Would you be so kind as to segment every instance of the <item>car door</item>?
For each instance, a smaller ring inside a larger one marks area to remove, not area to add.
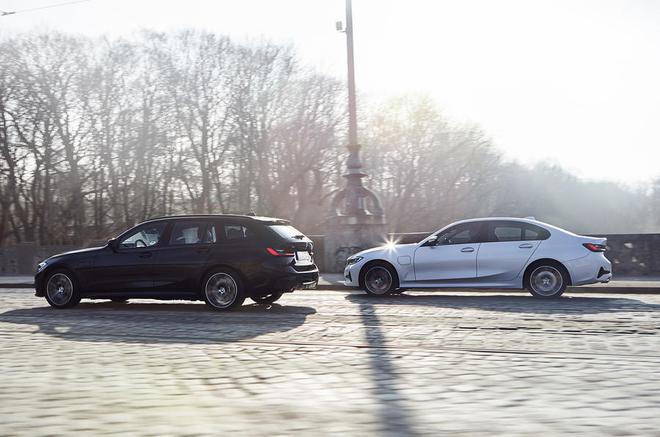
[[[511,221],[490,221],[487,225],[487,232],[486,241],[480,247],[477,259],[477,275],[480,280],[505,281],[511,281],[518,276],[534,252],[538,248],[543,229],[523,222]],[[534,228],[538,229],[535,233]]]
[[[120,292],[124,291],[137,292],[149,291],[153,289],[153,269],[157,259],[158,248],[162,245],[162,238],[165,233],[167,225],[166,221],[146,223],[130,230],[118,238],[114,246],[96,256],[94,262],[94,273],[90,278],[90,283],[89,287],[91,291],[110,292]]]
[[[476,279],[476,261],[482,233],[481,222],[469,222],[455,225],[439,233],[435,243],[421,246],[416,249],[414,255],[414,262],[415,280],[428,282],[441,281],[468,281]]]
[[[200,290],[202,277],[212,248],[216,241],[216,232],[214,223],[210,220],[200,219],[175,219],[173,223],[167,242],[158,252],[158,264],[154,266],[154,286],[157,291],[191,292]]]

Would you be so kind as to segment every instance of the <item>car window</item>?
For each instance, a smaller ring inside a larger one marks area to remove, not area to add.
[[[224,224],[223,226],[224,240],[237,241],[254,239],[255,235],[251,229],[243,225],[235,224]]]
[[[523,241],[523,227],[519,225],[511,224],[506,225],[495,225],[493,228],[494,241],[502,242],[507,241]]]
[[[547,230],[536,225],[526,224],[524,230],[524,240],[544,240],[549,238],[550,234]]]
[[[203,243],[216,243],[217,239],[216,234],[216,225],[214,224],[209,224],[209,225],[204,233]]]
[[[201,221],[176,221],[172,230],[169,245],[177,245],[198,244],[204,242],[213,242],[206,234],[207,222]]]
[[[306,238],[304,234],[292,226],[290,225],[271,225],[269,228],[276,232],[279,236],[284,238],[288,240],[303,240]]]
[[[119,246],[122,249],[127,249],[147,247],[155,246],[160,240],[166,226],[166,222],[159,222],[155,223],[150,223],[140,226],[120,241]]]
[[[481,226],[479,223],[463,223],[465,224],[460,224],[443,231],[438,237],[438,245],[466,244],[479,242],[480,237],[479,237]]]

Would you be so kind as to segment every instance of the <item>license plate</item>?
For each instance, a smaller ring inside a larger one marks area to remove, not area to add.
[[[299,251],[295,253],[298,261],[306,262],[310,262],[311,264],[312,258],[312,257],[310,253],[305,251]]]

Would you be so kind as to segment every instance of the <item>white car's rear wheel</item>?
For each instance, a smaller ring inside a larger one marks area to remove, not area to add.
[[[364,275],[364,286],[367,293],[371,295],[384,295],[394,291],[396,287],[395,274],[388,266],[381,264],[376,264],[368,267]]]
[[[553,265],[541,265],[534,268],[529,275],[528,284],[528,288],[531,294],[536,297],[547,298],[552,298],[559,297],[565,291],[567,284],[567,279],[561,269]]]

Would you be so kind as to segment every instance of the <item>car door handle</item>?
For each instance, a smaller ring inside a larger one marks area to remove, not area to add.
[[[533,244],[528,243],[524,243],[517,246],[520,248],[526,249],[533,248]]]
[[[465,247],[461,249],[461,252],[474,252],[474,248],[472,247]]]
[[[140,258],[148,258],[152,256],[152,253],[150,252],[144,252],[139,255]]]
[[[195,251],[198,253],[208,253],[210,250],[210,248],[208,247],[204,248],[199,248]]]

